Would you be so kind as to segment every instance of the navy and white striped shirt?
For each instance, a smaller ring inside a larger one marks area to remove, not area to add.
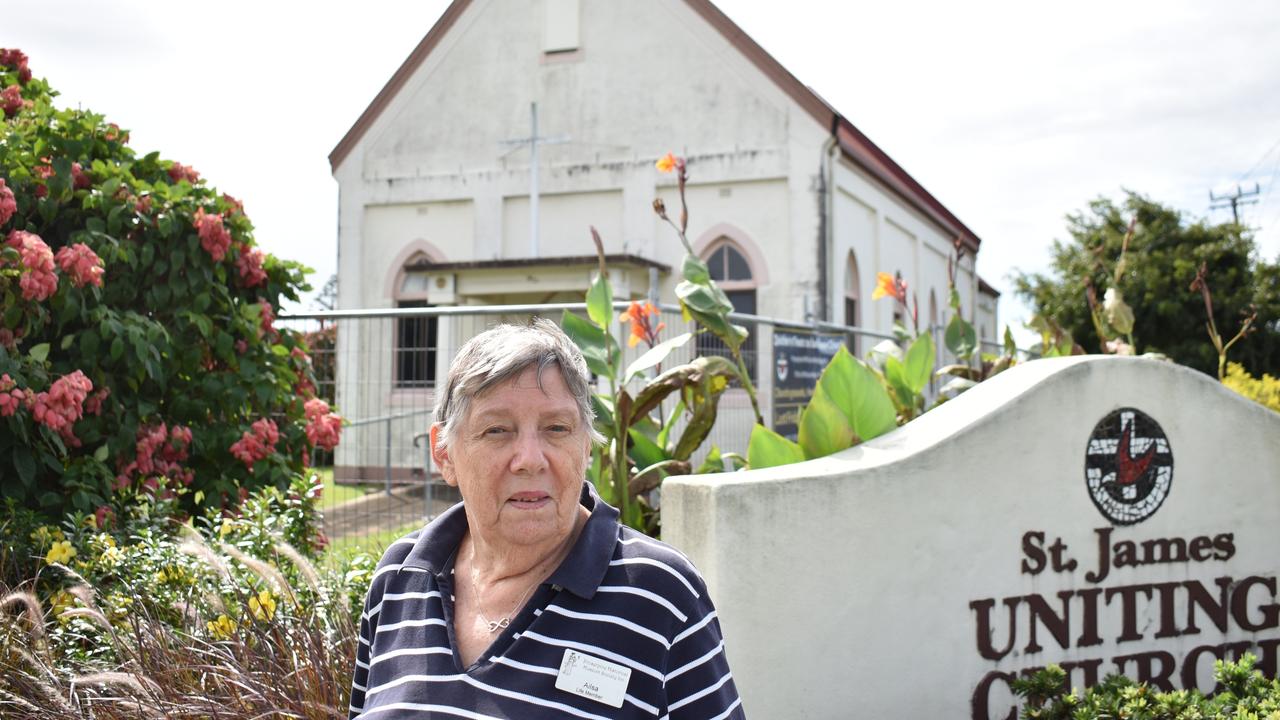
[[[453,628],[453,569],[455,553],[468,526],[461,504],[451,508],[426,527],[391,545],[376,569],[362,617],[349,716],[376,719],[444,717],[481,718],[642,718],[646,720],[740,720],[745,716],[728,665],[718,620],[701,576],[683,554],[618,523],[618,511],[602,501],[588,482],[583,484],[582,503],[591,513],[574,547],[557,570],[539,586],[521,612],[469,669],[460,665]],[[555,688],[557,674],[567,648],[632,669],[621,708],[617,708]]]

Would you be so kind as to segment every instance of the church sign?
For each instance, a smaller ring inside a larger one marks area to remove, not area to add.
[[[1068,674],[1068,686],[1093,686],[1109,674],[1123,674],[1167,692],[1176,689],[1213,690],[1204,680],[1215,659],[1236,660],[1248,651],[1260,658],[1259,669],[1274,678],[1280,644],[1280,600],[1275,572],[1233,576],[1228,564],[1237,553],[1235,532],[1229,527],[1194,535],[1160,536],[1129,529],[1155,515],[1173,488],[1174,454],[1160,424],[1139,409],[1126,407],[1110,412],[1095,425],[1084,453],[1084,489],[1107,525],[1093,528],[1089,546],[1076,549],[1048,529],[1031,529],[1021,534],[1019,572],[1030,580],[1049,575],[1063,589],[1050,591],[1034,586],[1026,594],[974,599],[968,604],[973,616],[976,653],[985,660],[999,663],[1017,650],[1051,659],[1054,651],[1076,650],[1075,659],[1055,659]],[[1012,706],[993,707],[992,689],[1045,666],[1042,661],[1020,668],[992,669],[976,681],[971,702],[972,718],[1017,717]],[[1204,642],[1182,643],[1176,651],[1154,648],[1154,641],[1202,635]],[[1138,578],[1115,583],[1111,572],[1125,567],[1139,570]],[[1270,637],[1239,638],[1239,634],[1272,631]],[[1063,518],[1074,527],[1088,519]]]
[[[809,403],[822,371],[846,341],[844,334],[827,334],[811,331],[777,328],[773,329],[773,415],[772,430],[793,440],[797,437],[800,411]]]
[[[724,630],[727,652],[748,716],[829,718],[858,717],[969,717],[981,720],[1017,719],[1021,704],[1012,683],[1052,663],[1066,670],[1068,685],[1081,690],[1119,673],[1159,690],[1215,690],[1214,661],[1252,654],[1268,678],[1280,668],[1280,414],[1240,397],[1205,374],[1155,359],[1080,357],[1030,361],[1000,374],[892,432],[823,459],[725,476],[670,477],[663,485],[663,537],[688,554],[705,575]],[[763,582],[778,593],[758,592]]]

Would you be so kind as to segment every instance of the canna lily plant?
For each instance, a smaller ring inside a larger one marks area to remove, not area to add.
[[[660,341],[665,324],[658,321],[658,310],[652,304],[635,302],[615,317],[613,293],[606,269],[603,244],[595,228],[590,229],[599,259],[599,271],[586,293],[586,318],[567,311],[562,316],[562,327],[583,353],[590,370],[608,383],[608,392],[593,396],[597,427],[607,442],[594,448],[588,475],[603,499],[619,508],[625,524],[654,536],[661,530],[658,509],[648,497],[668,475],[691,473],[693,454],[702,446],[716,421],[719,399],[732,381],[743,379],[737,366],[727,358],[712,356],[697,357],[686,363],[663,369],[663,364],[673,351],[686,345],[695,334],[689,331]],[[628,345],[634,348],[642,343],[649,349],[624,367],[622,350],[613,333],[614,321],[628,325]],[[697,472],[720,471],[724,464],[718,447],[713,446]],[[674,405],[663,414],[664,403],[674,397]]]

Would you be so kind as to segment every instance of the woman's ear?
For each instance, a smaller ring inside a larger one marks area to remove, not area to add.
[[[433,423],[430,429],[429,438],[430,442],[432,462],[439,470],[446,484],[457,487],[456,475],[448,450],[449,449],[440,443],[442,428],[441,423]]]

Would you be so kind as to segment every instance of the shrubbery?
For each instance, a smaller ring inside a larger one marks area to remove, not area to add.
[[[313,370],[299,334],[272,326],[280,301],[306,289],[303,266],[269,256],[255,246],[251,224],[240,202],[206,185],[194,169],[152,153],[139,156],[128,146],[129,134],[93,112],[56,108],[49,84],[32,76],[25,56],[16,50],[0,50],[0,279],[0,494],[56,519],[68,510],[97,514],[106,522],[123,508],[112,498],[140,489],[173,496],[184,513],[240,501],[240,488],[283,487],[304,467],[313,448],[333,449],[341,422],[315,394]]]
[[[1219,689],[1211,698],[1199,692],[1186,690],[1162,692],[1124,676],[1112,675],[1083,694],[1064,689],[1067,676],[1060,666],[1050,666],[1028,678],[1020,679],[1013,683],[1014,692],[1027,699],[1021,717],[1042,720],[1099,720],[1115,718],[1134,720],[1225,720],[1233,717],[1242,720],[1273,720],[1280,717],[1280,680],[1267,679],[1255,667],[1257,657],[1247,654],[1235,662],[1215,661],[1215,676]]]
[[[131,495],[109,531],[101,531],[94,516],[68,518],[61,526],[44,525],[36,515],[8,503],[0,529],[1,561],[9,568],[23,568],[25,581],[0,601],[0,716],[17,718],[218,717],[284,716],[320,718],[345,718],[349,678],[354,661],[356,621],[375,561],[360,555],[338,568],[312,563],[323,543],[315,528],[318,487],[299,479],[286,492],[268,486],[246,499],[237,514],[212,512],[186,525],[173,521],[174,503],[144,492]]]

